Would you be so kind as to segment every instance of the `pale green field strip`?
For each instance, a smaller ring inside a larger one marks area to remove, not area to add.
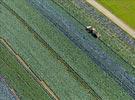
[[[46,80],[49,85],[55,92],[57,94],[63,99],[78,99],[84,98],[88,99],[89,97],[89,90],[85,88],[77,81],[65,67],[65,66],[58,61],[57,57],[56,57],[50,53],[47,48],[43,47],[41,43],[34,39],[33,34],[28,31],[26,27],[21,24],[16,18],[16,17],[11,14],[5,9],[4,8],[2,9],[6,12],[0,17],[7,19],[5,20],[1,20],[3,30],[1,36],[2,36],[8,40],[16,51],[20,54],[31,67],[35,73],[41,77],[41,78]],[[52,26],[48,21],[42,20],[42,18],[37,12],[33,10],[28,6],[27,5],[25,1],[19,2],[19,3],[23,5],[23,4],[27,6],[27,7],[23,6],[21,12],[20,10],[16,8],[21,16],[39,33],[43,32],[44,34],[45,32],[44,37],[47,42],[64,58],[74,69],[87,82],[103,99],[107,98],[111,98],[115,99],[120,98],[127,99],[131,99],[131,98],[114,80],[107,75],[94,64],[86,55],[82,53],[80,49],[76,48],[64,35]],[[4,17],[6,16],[10,16],[10,18]],[[29,9],[30,10],[25,10],[25,8]],[[54,42],[58,43],[57,44],[56,46]],[[51,35],[55,35],[52,38]],[[23,16],[26,15],[26,12],[28,16]],[[116,90],[115,92],[114,94],[114,90]],[[70,89],[75,88],[72,90]],[[62,91],[65,90],[65,92]],[[32,14],[33,16],[30,15]],[[81,60],[84,59],[83,61]]]
[[[130,26],[135,29],[135,0],[97,0],[97,1],[109,10],[114,14],[121,19]]]
[[[15,90],[17,95],[18,95],[19,99],[24,100],[36,100],[40,98],[40,99],[44,100],[48,99],[46,100],[51,100],[51,98],[43,89],[31,76],[23,67],[17,60],[14,55],[9,52],[5,46],[0,42],[0,75],[4,76],[5,79],[9,86]]]
[[[85,10],[81,8],[76,5],[75,6],[74,0],[72,0],[72,2],[69,0],[63,0],[65,1],[57,0],[51,0],[59,4],[59,6],[60,6],[71,15],[82,24],[85,26],[91,25],[96,27],[99,31],[101,35],[101,38],[100,38],[102,42],[103,42],[108,46],[117,54],[121,57],[127,62],[133,66],[134,68],[135,64],[135,48],[131,47],[123,41],[118,38],[115,34],[113,35],[108,34],[109,32],[110,31],[106,31],[105,27],[104,27],[101,25],[95,20],[86,12],[85,11]],[[112,32],[111,34],[113,34]],[[135,73],[134,71],[133,73]]]

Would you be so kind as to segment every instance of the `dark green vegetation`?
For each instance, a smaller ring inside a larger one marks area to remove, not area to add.
[[[14,50],[25,60],[30,67],[34,73],[40,77],[40,79],[44,80],[54,92],[61,100],[86,100],[93,99],[91,100],[100,99],[107,100],[105,99],[114,100],[120,99],[124,100],[128,100],[133,99],[115,80],[101,69],[99,65],[98,65],[80,49],[75,45],[54,25],[44,17],[27,2],[24,0],[2,0],[5,2],[0,5],[1,9],[0,22],[1,27],[0,34],[1,37],[6,39],[11,45]],[[73,0],[46,0],[47,4],[52,4],[54,8],[61,12],[66,19],[71,19],[71,15],[75,17],[85,26],[90,24],[95,26],[96,28],[100,30],[102,35],[101,39],[107,45],[116,51],[121,50],[117,53],[130,64],[134,65],[134,49],[126,44],[115,35],[113,36],[109,34],[104,30],[102,30],[102,25],[97,25],[95,20],[91,17],[82,9],[77,6]],[[134,75],[133,67],[125,67],[129,73]],[[7,79],[8,80],[14,79],[13,74],[14,72],[9,71],[12,75],[11,74],[11,78]],[[105,49],[109,47],[104,46],[104,50],[108,50],[108,53],[110,53],[110,49]],[[19,72],[23,72],[24,69],[19,67]],[[27,78],[26,82],[29,81],[33,84],[33,81]],[[85,29],[78,24],[78,28],[82,28],[82,30],[86,30]],[[70,17],[66,17],[67,13],[70,13]],[[34,95],[39,95],[43,93],[36,92],[38,93]],[[33,93],[36,88],[32,87]],[[26,73],[26,76],[30,76],[29,73]],[[14,82],[15,85],[20,83]],[[17,94],[21,93],[19,90]],[[30,95],[31,98],[35,98],[34,97]],[[57,5],[59,3],[61,7]],[[116,45],[114,41],[118,43]],[[89,35],[90,39],[92,37]],[[126,46],[128,48],[125,50]],[[21,84],[24,83],[20,81]],[[41,98],[43,100],[46,98]],[[86,32],[83,34],[87,34]],[[100,42],[100,40],[96,41]],[[129,59],[125,58],[129,57]],[[26,100],[28,99],[26,96]]]
[[[114,14],[121,19],[130,26],[135,29],[135,15],[134,10],[135,12],[135,1],[133,0],[97,0],[97,1],[107,8],[109,10]]]
[[[0,75],[4,77],[5,78],[7,83],[8,83],[10,87],[16,91],[16,93],[21,100],[29,100],[31,99],[36,100],[40,98],[42,100],[46,98],[47,100],[51,100],[50,96],[46,93],[43,89],[31,76],[23,67],[17,60],[14,55],[10,53],[6,47],[5,47],[3,43],[0,42]]]

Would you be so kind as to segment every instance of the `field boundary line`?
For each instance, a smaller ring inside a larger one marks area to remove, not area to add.
[[[31,70],[29,66],[19,55],[19,54],[16,53],[11,46],[11,44],[9,42],[2,38],[0,38],[0,41],[5,45],[8,50],[10,50],[10,51],[17,59],[20,63],[21,64],[22,64],[25,70],[31,74],[33,78],[37,81],[37,83],[45,89],[46,92],[46,89],[50,96],[51,96],[56,100],[61,100],[59,98],[52,90],[49,86],[50,85],[46,85],[48,84],[44,81],[41,82],[41,79]]]
[[[16,100],[21,100],[18,96],[13,88],[10,89],[10,90],[12,93],[16,98]]]
[[[87,2],[97,9],[98,10],[112,21],[117,25],[122,28],[122,29],[128,33],[135,39],[135,30],[133,29],[125,23],[119,18],[117,17],[104,7],[100,4],[97,2],[95,1],[97,0],[86,0],[86,2]]]

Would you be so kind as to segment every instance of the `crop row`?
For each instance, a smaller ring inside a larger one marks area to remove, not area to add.
[[[43,98],[51,99],[48,95],[42,88],[31,76],[26,70],[24,70],[23,66],[19,63],[18,62],[14,56],[14,55],[11,54],[3,44],[4,43],[0,43],[0,59],[1,57],[0,62],[0,75],[4,76],[4,77],[9,85],[9,86],[15,90],[17,95],[18,95],[20,99],[24,100],[29,99],[38,100],[36,99],[41,98],[43,100],[45,99]]]
[[[11,6],[12,4],[12,9],[14,9],[21,17],[25,19],[30,26],[39,33],[42,38],[47,41],[52,48],[80,75],[98,94],[104,98],[114,98],[114,99],[119,97],[122,98],[127,99],[130,97],[124,91],[111,77],[106,74],[96,65],[79,49],[68,39],[53,25],[46,19],[42,19],[42,17],[35,11],[31,10],[31,8],[27,5],[25,1],[17,2],[19,1],[15,0],[13,5],[13,2],[6,2]],[[33,70],[34,71],[43,79],[45,79],[52,89],[62,98],[66,99],[71,98],[71,99],[76,98],[80,99],[82,98],[75,96],[80,93],[74,91],[79,91],[83,89],[82,86],[78,85],[73,85],[79,83],[74,81],[73,82],[72,74],[65,70],[62,70],[66,68],[62,64],[58,64],[58,61],[54,55],[50,54],[48,50],[39,42],[34,39],[32,33],[30,33],[25,30],[24,31],[24,26],[19,24],[14,17],[12,20],[10,17],[10,21],[13,20],[13,22],[18,23],[17,25],[9,25],[12,24],[7,22],[9,21],[3,22],[6,26],[5,30],[3,30],[5,34],[2,35],[6,38],[7,38],[14,47],[15,50],[19,52],[22,57],[27,61]],[[68,92],[72,89],[73,92],[77,94],[75,94]],[[64,90],[66,92],[61,92],[60,89]],[[68,93],[70,97],[67,97],[66,93]],[[6,30],[10,30],[10,33],[6,31]],[[114,94],[114,90],[116,90],[116,94]],[[20,30],[13,30],[14,28]],[[81,93],[81,95],[86,95],[83,93]],[[59,86],[61,84],[64,86]],[[80,96],[87,98],[85,96]],[[26,9],[29,8],[29,10]],[[20,34],[17,33],[19,32]],[[23,34],[20,33],[25,33]],[[58,74],[59,71],[59,76]],[[51,74],[54,73],[53,75]]]
[[[119,84],[123,83],[122,86],[126,91],[134,97],[135,92],[134,91],[134,77],[130,76],[130,74],[129,74],[125,71],[124,66],[128,67],[129,65],[124,62],[124,61],[117,57],[117,55],[110,52],[108,52],[106,51],[110,49],[104,49],[102,48],[107,48],[102,44],[97,42],[92,38],[89,39],[87,35],[83,34],[86,31],[78,31],[82,28],[81,27],[81,26],[73,24],[75,23],[75,21],[68,18],[68,14],[67,16],[64,12],[62,13],[62,10],[59,9],[55,7],[56,8],[52,8],[56,5],[53,6],[53,3],[52,6],[50,1],[50,6],[48,3],[39,1],[41,2],[33,2],[38,10],[40,10],[43,15],[48,18],[51,22],[55,24],[57,28],[58,28],[72,41],[79,47],[83,50],[87,52],[90,57],[92,57],[92,58],[95,62],[97,64],[104,70],[117,80]],[[62,17],[61,13],[62,14],[64,15]],[[77,27],[77,28],[75,27],[76,25]],[[113,55],[113,56],[111,55],[112,53]],[[80,28],[80,29],[76,29],[79,28]],[[101,46],[98,46],[99,45]]]
[[[128,35],[121,30],[118,31],[119,28],[119,27],[115,25],[118,29],[114,28],[112,27],[111,29],[105,26],[109,26],[106,21],[105,22],[104,19],[105,17],[107,21],[107,18],[101,14],[91,6],[86,5],[85,3],[80,1],[81,0],[65,0],[67,1],[59,0],[52,0],[60,6],[71,15],[78,21],[85,26],[91,25],[95,27],[100,32],[102,36],[101,37],[102,42],[103,42],[122,58],[129,63],[134,67],[135,65],[135,61],[134,63],[135,57],[135,50],[133,45],[129,46],[126,42],[126,41],[120,39],[120,38],[116,33],[122,34],[123,37],[127,37],[124,39],[128,39]],[[132,43],[134,42],[134,41],[130,36],[129,38]],[[115,30],[116,29],[117,31],[117,32],[111,30]],[[110,22],[109,19],[108,22]],[[112,25],[112,23],[109,24]],[[105,23],[103,23],[104,21]],[[128,68],[127,69],[128,71]]]
[[[10,13],[10,21],[2,21],[3,25],[5,24],[5,28],[3,28],[3,36],[5,36],[6,40],[8,38],[16,51],[22,56],[31,67],[31,68],[41,79],[46,81],[53,90],[53,91],[57,93],[58,96],[60,96],[60,98],[65,99],[71,98],[74,99],[84,98],[89,99],[93,97],[91,95],[89,96],[90,93],[87,94],[88,90],[87,87],[85,91],[85,87],[76,79],[74,77],[68,69],[62,64],[58,61],[56,56],[52,55],[52,53],[33,37],[33,33],[29,32],[26,27],[16,21],[19,21],[14,17],[16,16],[11,17]],[[12,21],[16,23],[17,24],[11,25]],[[10,30],[10,33],[5,31]],[[6,15],[8,15],[7,12],[8,12],[7,10]],[[65,94],[67,94],[68,92],[69,96]],[[19,29],[19,33],[18,31],[17,29]],[[10,24],[7,23],[11,22],[10,23]],[[16,28],[16,30],[13,29]],[[16,42],[18,43],[13,43]],[[21,34],[22,33],[24,34]],[[24,40],[26,41],[23,41]]]

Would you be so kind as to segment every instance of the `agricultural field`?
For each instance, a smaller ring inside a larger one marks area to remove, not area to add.
[[[23,67],[17,60],[13,54],[12,55],[10,51],[8,51],[8,50],[4,45],[1,41],[0,44],[0,73],[1,77],[0,84],[1,82],[0,88],[2,93],[0,94],[4,94],[2,95],[4,96],[0,95],[1,100],[17,100],[17,98],[24,99],[22,100],[30,99],[37,100],[39,98],[43,99],[45,98],[49,100],[52,100],[50,96],[46,93],[48,92],[46,91],[38,84],[34,78],[30,76],[28,72],[24,69],[23,68]],[[10,90],[9,91],[14,90],[16,94],[16,96],[9,96],[12,94],[8,93],[8,92],[7,88],[3,88],[5,83],[6,86],[6,82],[10,88]],[[1,80],[5,80],[5,82],[3,81]],[[8,97],[3,97],[6,96]],[[7,99],[2,99],[5,98]],[[2,84],[3,82],[3,86]]]
[[[109,10],[114,14],[121,19],[131,27],[135,29],[135,15],[134,10],[135,12],[135,8],[134,4],[135,6],[135,1],[133,0],[97,0],[97,1]]]
[[[131,100],[135,99],[135,69],[134,71],[135,63],[135,40],[125,32],[117,26],[106,17],[90,5],[83,0],[15,0],[0,0],[0,36],[2,41],[0,47],[0,57],[1,61],[0,66],[0,76],[4,76],[10,88],[14,89],[17,97],[22,100],[36,100],[40,97],[40,100],[48,100],[52,99],[59,100],[117,100]],[[95,38],[86,31],[84,27],[91,25],[98,29],[101,35],[102,36],[98,39]]]

